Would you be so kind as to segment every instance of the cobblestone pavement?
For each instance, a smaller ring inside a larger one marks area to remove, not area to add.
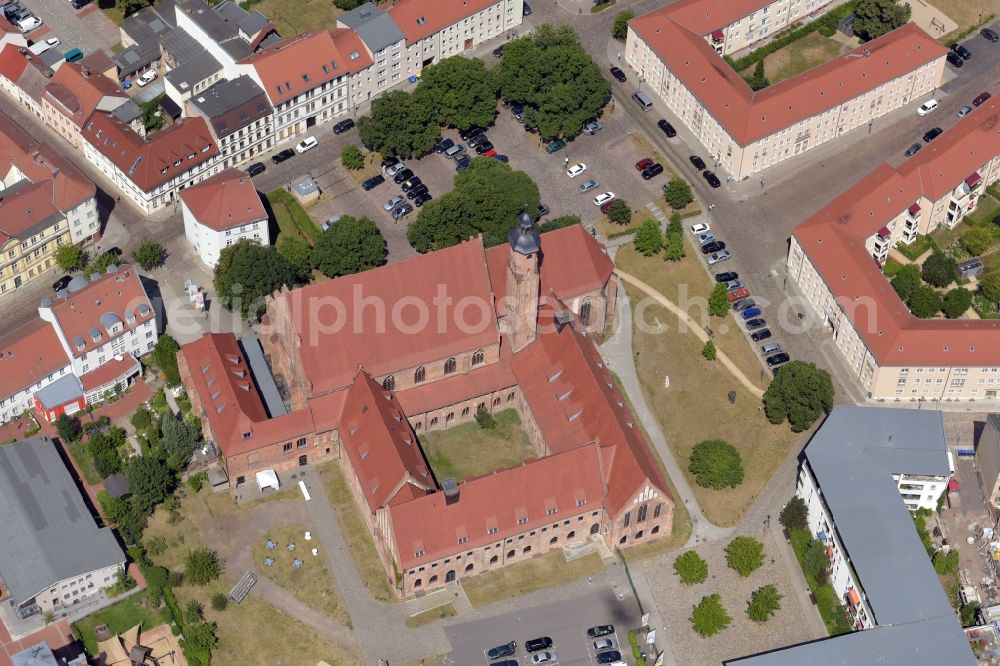
[[[79,47],[86,55],[98,50],[103,50],[110,55],[110,48],[121,41],[118,28],[105,15],[102,11],[96,9],[97,0],[79,10],[74,10],[68,0],[21,0],[21,4],[30,10],[43,21],[48,31],[43,34],[41,29],[28,36],[36,41],[56,35],[61,41],[60,49],[66,51]]]

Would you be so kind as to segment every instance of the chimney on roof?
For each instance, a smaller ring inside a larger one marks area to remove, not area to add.
[[[442,489],[445,495],[446,505],[451,505],[459,503],[459,490],[458,485],[454,479],[445,479],[442,483]]]
[[[565,326],[571,323],[573,318],[573,313],[566,309],[562,309],[557,311],[555,317],[557,322],[557,326],[560,331],[564,326]]]

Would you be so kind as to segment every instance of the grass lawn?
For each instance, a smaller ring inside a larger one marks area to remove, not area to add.
[[[295,596],[298,600],[347,626],[350,621],[347,609],[327,568],[324,557],[313,557],[310,549],[318,546],[316,539],[305,541],[304,532],[309,528],[301,525],[289,524],[276,529],[261,537],[253,548],[252,562],[255,569]],[[265,545],[268,537],[278,545],[269,551]],[[266,566],[263,561],[268,557],[274,558],[274,566]],[[297,558],[303,562],[301,568],[295,569],[292,562]],[[293,552],[286,548],[286,544],[295,544],[296,548]]]
[[[269,604],[250,595],[239,605],[231,604],[225,611],[214,611],[209,603],[214,593],[228,594],[233,582],[225,575],[203,587],[184,585],[174,589],[179,605],[182,610],[191,599],[203,604],[206,619],[218,625],[219,644],[212,654],[212,666],[271,666],[279,662],[286,666],[313,666],[322,658],[333,666],[361,663],[359,657],[331,644],[311,629],[294,620]],[[154,513],[144,534],[144,542],[148,543],[151,536],[162,536],[168,545],[161,555],[150,555],[154,563],[175,570],[182,569],[184,559],[190,549],[207,546],[197,526],[221,519],[239,522],[247,507],[240,507],[226,494],[213,494],[204,489],[196,494],[188,491],[181,504],[182,521],[170,526],[162,509]]]
[[[494,414],[498,426],[494,429],[483,429],[475,422],[458,425],[442,431],[429,432],[421,436],[422,447],[438,481],[449,478],[460,481],[473,477],[489,474],[495,470],[516,466],[525,460],[536,457],[527,435],[521,428],[520,418],[515,410],[510,409]]]
[[[592,553],[570,562],[566,561],[561,551],[553,551],[541,556],[505,567],[496,571],[476,576],[463,581],[462,585],[473,607],[479,608],[505,599],[521,596],[548,587],[560,585],[580,578],[597,574],[606,569],[598,553]]]
[[[765,58],[765,74],[772,85],[780,81],[790,78],[807,70],[831,60],[838,55],[841,44],[816,32],[814,32],[779,50]],[[746,76],[751,75],[753,71],[753,66],[742,73]]]
[[[103,481],[94,466],[93,461],[87,449],[86,443],[82,441],[70,444],[63,443],[69,452],[84,478],[85,482],[89,485],[95,485]]]
[[[632,207],[632,218],[628,224],[620,224],[613,222],[604,214],[596,220],[595,225],[600,233],[605,237],[610,239],[636,232],[638,228],[645,219],[653,217],[653,214],[644,206],[637,208]]]
[[[395,601],[396,599],[368,529],[356,505],[340,469],[337,463],[328,463],[317,468],[329,499],[334,505],[342,533],[349,546],[354,563],[369,593],[376,599],[384,601]]]
[[[647,401],[708,518],[715,524],[728,526],[736,523],[784,459],[796,439],[785,425],[771,425],[764,416],[760,400],[751,394],[719,364],[705,360],[701,355],[702,342],[685,327],[681,328],[664,308],[652,303],[644,312],[646,327],[633,326],[633,344],[640,357],[637,370]],[[664,262],[660,257],[644,258],[628,246],[619,249],[615,260],[618,266],[654,287],[676,302],[694,298],[707,298],[711,284],[689,245],[689,256],[680,262]],[[745,482],[735,489],[715,490],[697,485],[686,464],[695,444],[706,439],[722,439],[734,445],[741,453],[745,470]],[[761,367],[746,338],[732,319],[713,318],[708,322],[715,332],[715,342],[752,381],[758,381],[762,373]],[[643,293],[625,284],[634,309],[643,299]],[[728,391],[736,391],[735,404],[728,401]],[[664,376],[670,377],[670,388],[664,388]],[[657,321],[665,328],[658,333]],[[695,303],[688,311],[698,309]]]
[[[933,0],[932,5],[936,7],[957,23],[959,30],[977,24],[981,14],[984,18],[990,14],[1000,14],[1000,0]]]
[[[853,628],[835,591],[828,583],[821,584],[809,573],[804,565],[806,550],[811,538],[810,534],[804,530],[795,529],[791,531],[791,545],[798,561],[803,570],[803,574],[810,589],[816,600],[817,606],[828,632],[832,636],[852,632]]]
[[[945,249],[955,241],[959,239],[963,233],[976,226],[989,225],[1000,212],[1000,203],[990,195],[984,194],[979,200],[976,211],[966,217],[952,229],[940,228],[932,232],[931,236],[941,249]]]
[[[106,625],[112,634],[123,633],[140,623],[143,630],[151,629],[164,623],[158,611],[145,607],[146,597],[145,592],[140,592],[119,602],[105,608],[73,624],[73,630],[83,643],[86,651],[92,655],[96,654],[98,641],[96,635],[96,627]]]
[[[278,189],[267,194],[267,199],[279,229],[279,237],[283,235],[290,235],[306,242],[311,246],[319,237],[321,230],[304,209],[292,195],[283,189]]]
[[[446,618],[455,616],[457,612],[453,603],[450,602],[444,605],[435,607],[410,616],[405,623],[407,627],[414,628],[421,627]]]
[[[247,8],[250,11],[258,11],[271,20],[278,30],[280,35],[286,38],[308,30],[319,30],[334,27],[336,23],[336,17],[343,12],[329,0],[262,0]]]

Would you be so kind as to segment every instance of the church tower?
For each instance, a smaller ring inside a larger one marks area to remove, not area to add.
[[[507,332],[513,353],[517,352],[535,340],[540,289],[539,274],[539,262],[541,258],[541,244],[540,237],[529,214],[523,211],[518,217],[518,226],[509,232],[507,237],[510,247],[506,286]]]

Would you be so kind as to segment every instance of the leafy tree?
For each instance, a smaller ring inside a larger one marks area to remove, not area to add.
[[[387,256],[387,244],[375,223],[366,217],[357,218],[350,216],[342,216],[336,223],[322,232],[313,249],[312,263],[326,276],[333,277],[361,272],[384,264]]]
[[[120,450],[126,442],[125,432],[119,428],[112,428],[104,432],[97,432],[92,434],[88,441],[87,447],[97,472],[103,479],[116,474],[122,470],[122,460]]]
[[[248,239],[242,239],[232,245],[222,249],[214,274],[214,285],[222,305],[231,310],[238,310],[243,316],[257,316],[264,311],[268,295],[285,285],[293,286],[296,282],[296,272],[272,246],[263,246]]]
[[[64,414],[62,414],[57,419],[55,423],[57,433],[60,439],[66,444],[76,441],[80,436],[82,432],[82,427],[78,418]]]
[[[648,257],[659,253],[663,247],[663,237],[661,234],[658,222],[652,218],[646,218],[640,225],[634,237],[634,245],[637,251]]]
[[[426,97],[413,95],[402,91],[392,91],[375,98],[372,102],[370,115],[362,118],[358,122],[358,131],[363,143],[371,150],[376,150],[384,155],[397,155],[405,157],[424,154],[430,151],[437,142],[439,134],[438,126],[434,121],[433,110],[426,102]]]
[[[994,303],[1000,302],[1000,271],[987,274],[979,280],[979,290],[982,295]]]
[[[149,587],[163,587],[167,586],[169,578],[169,571],[165,568],[161,566],[147,566],[144,570],[144,577]]]
[[[738,536],[731,541],[726,549],[727,564],[738,573],[743,577],[747,577],[764,563],[764,547],[762,543],[751,537],[745,536]]]
[[[685,244],[682,220],[681,214],[675,211],[670,217],[667,229],[665,244],[665,260],[674,261],[679,261],[685,257]]]
[[[333,4],[340,9],[348,11],[355,9],[368,0],[333,0]]]
[[[195,586],[203,586],[218,578],[221,574],[224,568],[223,562],[217,553],[213,550],[205,548],[190,550],[185,559],[185,572],[186,580]]]
[[[150,555],[157,557],[166,552],[168,545],[165,537],[161,535],[157,535],[149,538],[146,542],[146,549]],[[149,582],[149,574],[146,575],[147,582]]]
[[[673,565],[674,572],[679,576],[683,584],[690,585],[701,583],[708,579],[708,566],[704,559],[694,550],[689,550],[676,558]]]
[[[819,584],[823,584],[827,581],[829,574],[830,561],[826,551],[826,546],[817,539],[811,537],[804,553],[803,562],[803,566],[807,574],[816,580]]]
[[[730,308],[730,304],[728,298],[728,289],[724,283],[716,283],[709,297],[708,303],[710,315],[717,317],[724,317],[728,315]]]
[[[198,430],[190,426],[183,421],[168,415],[161,421],[161,430],[162,436],[160,442],[161,449],[166,458],[166,462],[169,468],[176,472],[181,470],[185,467],[197,445],[199,437]]]
[[[431,109],[433,123],[438,126],[448,126],[463,129],[474,126],[487,127],[492,123],[496,114],[497,100],[497,87],[495,79],[486,68],[482,59],[453,56],[424,69],[421,74],[421,81],[415,94],[425,106]]]
[[[80,246],[70,243],[65,243],[58,246],[54,254],[57,264],[64,270],[73,271],[82,269],[86,264],[87,257],[85,252]]]
[[[163,373],[167,385],[172,386],[180,384],[181,382],[177,360],[177,356],[180,350],[180,346],[173,337],[165,333],[159,337],[154,348],[154,352],[157,362]]]
[[[360,149],[353,145],[348,145],[341,151],[341,160],[344,167],[350,170],[361,170],[364,166],[365,159]]]
[[[854,11],[856,17],[853,26],[854,32],[864,41],[873,40],[904,25],[909,21],[911,10],[910,5],[898,3],[894,0],[858,0],[855,6]]]
[[[720,489],[728,487],[732,488],[741,484],[744,477],[744,471],[741,458],[738,451],[733,446],[722,440],[705,440],[695,445],[690,458],[689,471],[694,475],[699,486]]]
[[[618,13],[615,18],[613,25],[612,32],[614,39],[623,40],[627,37],[628,26],[628,22],[635,17],[635,13],[631,10],[626,10]]]
[[[454,245],[482,233],[487,246],[502,243],[509,230],[515,227],[518,214],[525,210],[536,211],[540,199],[537,186],[526,173],[512,170],[507,164],[489,158],[473,160],[470,167],[456,176],[454,190],[423,205],[416,220],[411,223],[407,231],[408,240],[418,252],[422,253]]]
[[[665,200],[672,209],[679,210],[684,208],[695,200],[692,189],[688,182],[680,178],[677,178],[669,181],[664,191]]]
[[[722,604],[720,595],[716,593],[702,598],[699,604],[693,608],[693,612],[689,619],[693,628],[700,636],[707,637],[714,635],[729,626],[732,620]]]
[[[166,254],[164,247],[150,238],[145,238],[136,249],[133,254],[133,258],[137,264],[145,270],[151,270],[163,265]]]
[[[973,298],[973,293],[966,289],[959,287],[948,291],[944,297],[942,308],[947,318],[951,319],[955,319],[961,316],[971,307]]]
[[[943,575],[957,573],[960,561],[959,556],[959,549],[953,548],[946,553],[940,550],[935,552],[932,558],[932,562],[936,573]]]
[[[598,116],[610,98],[611,85],[604,78],[599,68],[580,44],[575,32],[569,26],[553,27],[544,24],[533,35],[506,43],[502,61],[496,69],[502,97],[506,100],[523,104],[525,127],[536,129],[542,139],[574,136],[579,133],[586,122]]]
[[[708,360],[712,361],[716,360],[717,356],[717,350],[714,341],[710,339],[704,344],[701,352],[704,358]]]
[[[978,255],[982,254],[992,247],[996,241],[994,233],[990,228],[983,226],[977,226],[969,229],[962,234],[960,238],[961,245],[972,255]]]
[[[580,217],[576,215],[565,215],[543,222],[537,226],[538,231],[542,234],[559,229],[581,223]]]
[[[142,9],[150,4],[150,0],[115,0],[115,7],[126,17]]]
[[[106,490],[100,490],[97,495],[97,499],[105,518],[111,523],[117,523],[122,516],[129,511],[128,501],[111,496]]]
[[[927,285],[920,285],[911,296],[908,303],[911,312],[914,316],[924,319],[933,317],[942,309],[943,303],[940,294],[931,287]]]
[[[100,274],[104,274],[110,266],[118,265],[120,261],[118,256],[109,252],[105,252],[97,256],[89,263],[85,269],[85,273],[89,275]]]
[[[215,623],[201,622],[196,624],[185,626],[184,633],[183,646],[197,652],[202,652],[207,653],[217,646],[218,642]]]
[[[131,422],[134,428],[138,431],[144,431],[152,425],[152,416],[150,411],[144,406],[140,406],[133,414],[131,418]]]
[[[776,611],[780,609],[780,603],[782,596],[775,585],[769,584],[759,588],[752,593],[747,605],[747,614],[754,622],[766,622]]]
[[[305,241],[297,237],[282,234],[276,246],[279,254],[284,258],[294,271],[297,282],[308,282],[312,269],[312,247]]]
[[[484,406],[480,406],[477,410],[475,415],[475,419],[480,428],[485,429],[495,429],[497,426],[496,420],[488,410]]]
[[[163,461],[154,456],[140,456],[130,459],[125,469],[126,479],[132,494],[131,501],[142,516],[148,516],[156,506],[165,499],[174,482],[172,474]]]
[[[121,514],[116,518],[115,523],[119,533],[127,544],[138,544],[141,539],[143,531],[146,526],[146,515],[139,508],[134,499],[130,498],[125,504],[125,508]]]
[[[914,264],[903,265],[892,279],[890,283],[903,302],[908,302],[912,294],[921,285],[921,272],[919,267]]]
[[[771,383],[764,395],[765,412],[771,423],[777,424],[788,420],[794,433],[808,429],[823,414],[829,412],[833,405],[834,389],[829,373],[813,364],[800,361],[792,361],[785,365]]]
[[[783,508],[779,516],[779,521],[782,526],[790,530],[795,529],[808,530],[808,508],[804,500],[798,496],[793,496]]]
[[[978,607],[973,603],[968,604],[962,604],[960,608],[960,620],[963,627],[970,627],[976,625],[976,614]]]
[[[218,592],[213,594],[210,601],[212,609],[219,612],[226,610],[228,606],[228,598],[223,592]]]
[[[957,261],[941,252],[933,252],[924,262],[922,268],[922,276],[924,281],[937,287],[945,287],[958,279]]]
[[[608,210],[607,215],[610,221],[620,225],[628,224],[631,220],[632,216],[632,212],[627,202],[617,199],[611,205]]]
[[[185,607],[184,618],[185,622],[189,624],[197,624],[204,620],[203,605],[194,599],[190,599]]]
[[[769,86],[770,82],[765,74],[764,63],[764,58],[757,61],[753,74],[749,77],[743,77],[752,90],[757,91],[761,90]]]

